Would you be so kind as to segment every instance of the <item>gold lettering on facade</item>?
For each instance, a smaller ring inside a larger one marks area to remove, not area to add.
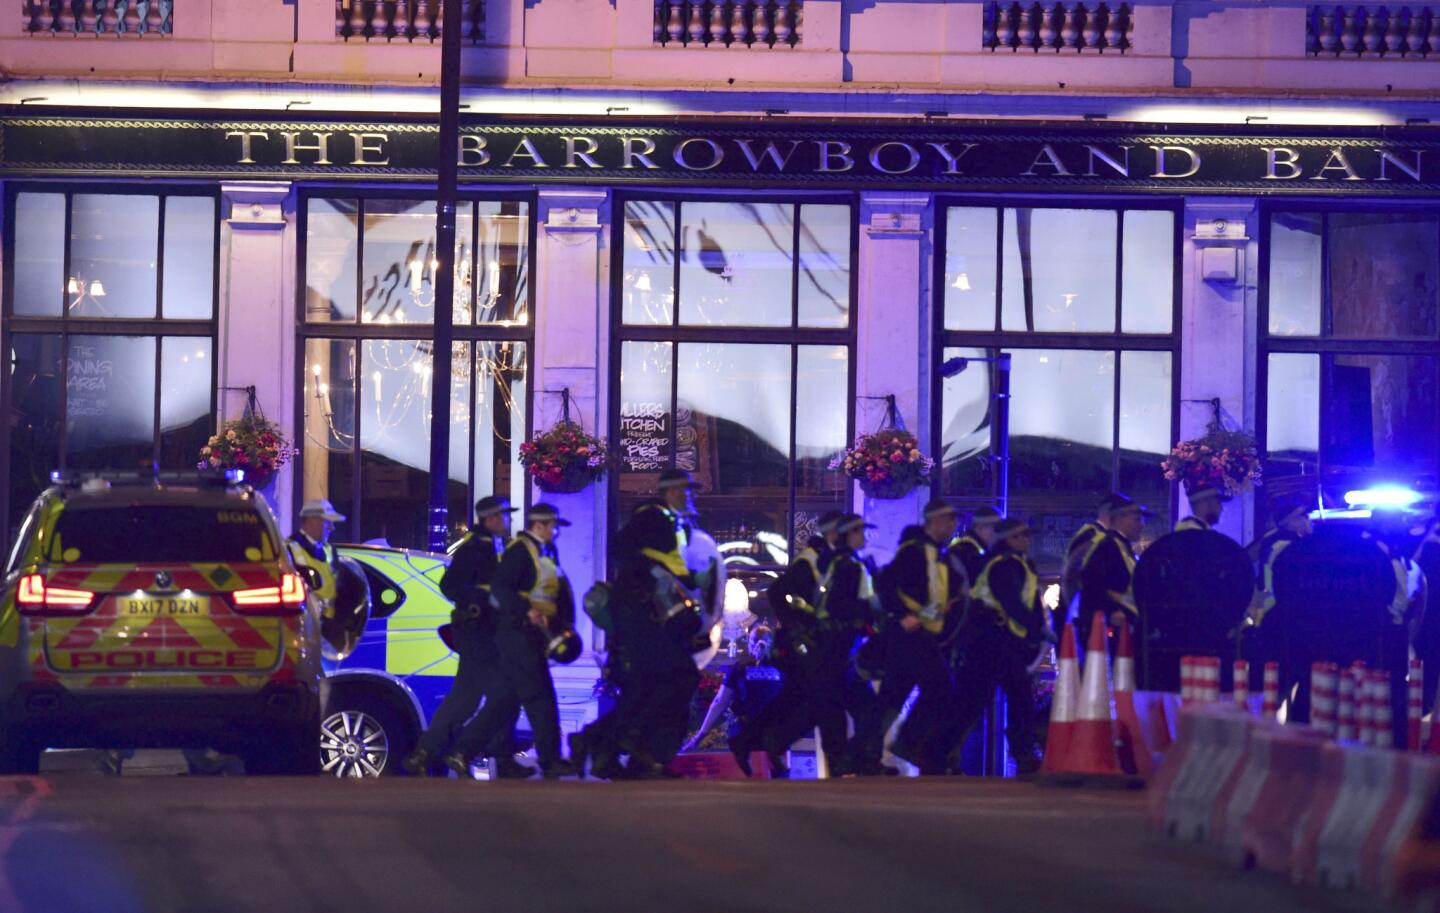
[[[869,161],[874,170],[887,174],[904,174],[913,171],[918,165],[921,157],[919,151],[908,143],[900,141],[889,141],[873,147],[869,155]],[[909,162],[905,167],[898,169],[887,168],[882,162],[882,151],[893,147],[905,150]]]
[[[486,150],[487,138],[477,134],[462,134],[459,138],[459,146],[457,163],[459,167],[480,167],[489,163],[492,155]]]
[[[622,168],[628,170],[635,168],[635,161],[639,161],[647,170],[658,170],[659,166],[649,157],[656,152],[657,147],[655,142],[649,138],[639,137],[621,137],[623,162]],[[643,146],[639,149],[634,148],[638,144]]]
[[[1294,149],[1283,147],[1261,147],[1266,156],[1266,173],[1263,179],[1270,180],[1288,180],[1300,178],[1304,172],[1299,165],[1299,155]],[[1280,173],[1280,169],[1287,169],[1288,173]]]
[[[841,141],[816,140],[819,163],[816,171],[824,173],[849,172],[854,166],[854,160],[851,154],[852,148],[851,144]]]
[[[1121,146],[1122,158],[1118,159],[1108,154],[1098,147],[1086,144],[1085,148],[1088,152],[1088,169],[1084,176],[1091,177],[1099,176],[1096,171],[1097,160],[1103,163],[1115,172],[1120,177],[1129,177],[1130,159],[1129,155],[1131,146]]]
[[[957,153],[951,153],[948,143],[936,142],[930,142],[926,145],[938,152],[946,163],[946,168],[943,173],[949,175],[962,174],[958,167],[961,160],[972,150],[977,147],[977,143],[968,143]]]
[[[796,150],[800,144],[800,140],[792,140],[788,151],[782,156],[773,140],[766,143],[764,147],[758,154],[751,144],[756,140],[746,139],[736,139],[735,142],[750,165],[752,172],[756,172],[760,170],[762,160],[768,158],[774,165],[777,171],[783,173]]]
[[[1154,178],[1181,179],[1193,177],[1200,169],[1202,161],[1201,156],[1194,150],[1188,147],[1171,145],[1157,146],[1149,146],[1155,153],[1155,172],[1150,176]],[[1183,154],[1189,159],[1189,168],[1181,173],[1171,173],[1169,169],[1169,153]]]
[[[353,132],[349,133],[354,143],[355,155],[351,165],[362,166],[384,166],[389,164],[390,160],[388,155],[378,160],[372,160],[368,158],[368,154],[384,155],[383,145],[388,139],[388,134],[371,132],[357,133]],[[370,145],[372,141],[377,145]]]
[[[1365,179],[1356,173],[1340,148],[1331,148],[1329,157],[1316,174],[1310,177],[1310,180],[1326,180],[1326,172],[1331,170],[1342,171],[1346,176],[1343,180],[1350,181],[1364,181]]]
[[[226,138],[238,137],[241,141],[241,156],[238,161],[239,164],[253,164],[251,138],[268,139],[268,132],[258,131],[230,131],[225,134]]]
[[[1404,173],[1417,182],[1421,180],[1421,164],[1422,150],[1415,150],[1413,167],[1398,159],[1395,154],[1382,150],[1376,150],[1380,156],[1380,176],[1375,180],[1380,181],[1389,181],[1390,179],[1387,175],[1387,164],[1393,165],[1400,171]]]
[[[549,167],[534,145],[530,138],[526,136],[521,138],[520,142],[505,163],[504,167],[514,167],[517,158],[523,157],[531,159],[534,168],[545,168]]]
[[[578,168],[577,160],[584,162],[587,168],[599,168],[604,167],[592,157],[599,151],[598,145],[594,139],[586,136],[568,137],[563,138],[566,145],[566,161],[565,168]],[[584,144],[583,149],[577,144]]]
[[[1067,169],[1054,149],[1050,144],[1045,144],[1038,153],[1028,169],[1021,174],[1025,176],[1038,176],[1035,170],[1038,167],[1048,167],[1054,169],[1054,176],[1072,176],[1071,172]]]
[[[702,137],[694,137],[683,141],[676,146],[673,155],[675,163],[681,167],[691,171],[705,171],[710,170],[721,164],[724,158],[724,150],[718,143],[711,139]],[[692,144],[703,144],[709,147],[711,154],[711,159],[708,164],[700,165],[692,165],[687,157],[687,151]]]
[[[286,131],[282,133],[286,144],[286,158],[282,164],[301,164],[296,157],[296,152],[315,152],[319,155],[313,165],[328,165],[333,164],[328,157],[328,141],[333,134],[329,132],[311,132],[316,141],[310,144],[299,144],[299,132]]]

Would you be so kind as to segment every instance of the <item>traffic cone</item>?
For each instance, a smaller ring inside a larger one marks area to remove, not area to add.
[[[1082,777],[1120,778],[1123,774],[1116,748],[1116,729],[1110,683],[1110,672],[1106,648],[1106,623],[1102,613],[1097,612],[1092,623],[1077,707],[1068,742],[1062,754],[1048,751],[1042,771],[1052,774],[1077,775]]]
[[[1146,731],[1135,702],[1136,680],[1134,651],[1128,623],[1118,628],[1116,656],[1114,662],[1114,700],[1119,754],[1121,765],[1126,773],[1135,774],[1148,779],[1154,774],[1155,759],[1150,747],[1155,734]]]
[[[1046,739],[1046,750],[1042,765],[1042,773],[1055,773],[1063,770],[1062,759],[1068,756],[1073,737],[1080,683],[1077,659],[1076,634],[1073,623],[1067,623],[1063,630],[1057,664],[1056,681],[1052,701],[1051,716]]]

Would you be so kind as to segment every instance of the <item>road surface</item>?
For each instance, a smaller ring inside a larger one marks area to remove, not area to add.
[[[1383,905],[1364,895],[1296,888],[1277,877],[1227,868],[1198,850],[1158,842],[1145,831],[1142,794],[1049,789],[1007,781],[850,780],[817,782],[497,783],[393,779],[378,781],[160,776],[107,777],[75,771],[0,780],[0,911],[224,913],[534,911],[649,913],[653,911],[842,911],[980,913],[1191,911],[1197,913],[1379,911]]]

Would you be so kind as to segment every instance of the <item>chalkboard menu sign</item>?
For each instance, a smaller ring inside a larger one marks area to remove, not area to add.
[[[670,437],[671,415],[666,404],[654,401],[635,401],[627,400],[621,403],[619,448],[624,471],[638,473],[662,471],[670,465]]]

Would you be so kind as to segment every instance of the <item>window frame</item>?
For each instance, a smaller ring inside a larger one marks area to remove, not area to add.
[[[609,364],[608,368],[609,440],[619,444],[622,395],[620,376],[623,347],[626,342],[672,343],[670,388],[672,416],[678,399],[679,376],[677,368],[680,344],[690,343],[787,345],[790,350],[790,409],[786,540],[793,556],[799,543],[793,541],[796,506],[797,476],[795,404],[798,392],[798,349],[805,345],[845,346],[847,350],[847,403],[856,402],[856,356],[858,336],[860,201],[857,193],[811,192],[798,191],[778,193],[685,191],[658,189],[615,189],[611,199],[610,251]],[[789,326],[755,326],[733,325],[707,327],[681,324],[681,208],[684,203],[771,203],[795,206],[792,236],[791,315]],[[625,205],[632,201],[672,202],[675,206],[675,261],[673,268],[675,298],[670,324],[626,324],[623,319]],[[846,205],[851,212],[847,320],[844,327],[800,326],[799,321],[799,206],[807,205]],[[620,509],[620,478],[624,471],[623,456],[615,471],[606,475],[611,535],[625,522]],[[677,426],[670,421],[668,468],[675,467]],[[854,408],[847,409],[846,446],[853,439],[855,427]],[[843,500],[846,511],[854,504],[853,484],[845,483]]]
[[[1008,511],[1010,492],[992,491],[989,496],[962,495],[946,491],[943,458],[943,381],[938,369],[948,348],[984,349],[992,357],[1007,349],[1069,349],[1115,353],[1115,376],[1113,385],[1110,490],[1119,490],[1122,370],[1124,351],[1168,352],[1171,357],[1171,441],[1178,440],[1180,421],[1184,223],[1184,201],[1180,198],[1085,196],[940,195],[935,200],[932,312],[933,365],[930,388],[932,448],[936,455],[936,483],[932,491],[965,508],[989,503]],[[1106,210],[1117,212],[1114,330],[1107,332],[1031,332],[1003,329],[1004,255],[1004,210],[1013,208]],[[952,330],[945,327],[945,297],[948,244],[948,210],[952,208],[989,208],[997,211],[995,317],[994,330]],[[1174,216],[1171,327],[1170,333],[1123,333],[1124,210],[1170,211]],[[1170,517],[1176,514],[1177,498],[1173,485],[1169,494]],[[996,423],[990,422],[991,453],[997,452]],[[993,392],[998,366],[989,364]]]
[[[74,336],[145,337],[156,339],[151,459],[158,465],[161,457],[161,394],[164,386],[163,363],[164,340],[168,338],[206,338],[211,344],[210,385],[210,414],[213,420],[218,414],[218,375],[221,352],[218,338],[221,237],[224,219],[220,189],[216,184],[177,183],[161,185],[131,182],[51,181],[4,181],[3,246],[0,256],[4,284],[0,291],[0,350],[9,360],[15,335],[55,335],[61,337],[60,376],[68,381],[70,342]],[[154,197],[158,199],[156,249],[156,314],[152,317],[71,317],[66,302],[68,291],[62,286],[59,316],[15,315],[15,274],[16,212],[18,196],[23,193],[64,195],[62,277],[68,280],[70,274],[72,212],[74,196],[97,194]],[[164,266],[166,218],[166,201],[172,197],[201,197],[213,200],[215,221],[212,245],[211,308],[209,319],[164,318]],[[6,518],[0,533],[0,548],[10,549],[10,445],[8,428],[5,447],[0,448],[0,477],[8,480],[0,489],[0,517]],[[61,421],[57,443],[57,470],[66,468],[68,382],[59,383]],[[0,376],[0,401],[8,414],[14,389],[9,369]]]
[[[1317,355],[1322,376],[1317,430],[1320,448],[1324,446],[1330,421],[1324,401],[1324,374],[1333,364],[1334,356],[1357,355],[1429,357],[1440,363],[1440,333],[1429,339],[1416,338],[1340,337],[1331,335],[1333,324],[1333,299],[1330,278],[1330,215],[1336,213],[1384,214],[1408,213],[1434,216],[1440,224],[1440,204],[1430,200],[1412,201],[1375,199],[1343,201],[1320,197],[1299,197],[1280,199],[1261,198],[1259,205],[1259,255],[1255,378],[1257,439],[1259,453],[1268,454],[1270,356],[1276,354]],[[1273,215],[1290,211],[1321,215],[1321,333],[1314,336],[1272,334],[1270,330],[1271,240]],[[1316,477],[1323,491],[1325,460],[1317,452]],[[1257,500],[1257,529],[1266,526]]]
[[[292,512],[298,513],[303,501],[306,345],[313,340],[336,340],[356,343],[380,340],[435,342],[436,323],[364,323],[359,298],[363,291],[364,257],[364,201],[378,199],[432,200],[437,196],[436,187],[362,187],[333,183],[314,183],[298,188],[296,224],[295,407],[299,472],[301,478],[292,491]],[[308,203],[314,199],[354,199],[360,202],[356,230],[356,319],[343,322],[311,322],[306,320]],[[538,194],[532,190],[496,190],[462,187],[456,198],[457,203],[478,202],[524,202],[528,206],[526,320],[524,324],[478,323],[450,325],[451,342],[521,342],[525,347],[526,379],[534,378],[537,290]],[[363,507],[363,475],[360,397],[357,389],[354,406],[355,437],[349,454],[352,461],[351,496],[352,509],[344,524],[347,536],[337,536],[337,541],[359,542]],[[450,519],[470,524],[469,508],[479,498],[474,479],[475,445],[473,433],[467,442],[468,464],[466,517]],[[532,431],[537,391],[532,388],[526,398],[524,421],[527,435]],[[472,418],[474,414],[475,385],[472,378],[469,395]],[[531,485],[524,486],[526,508],[531,498]],[[472,284],[472,313],[477,288]]]

